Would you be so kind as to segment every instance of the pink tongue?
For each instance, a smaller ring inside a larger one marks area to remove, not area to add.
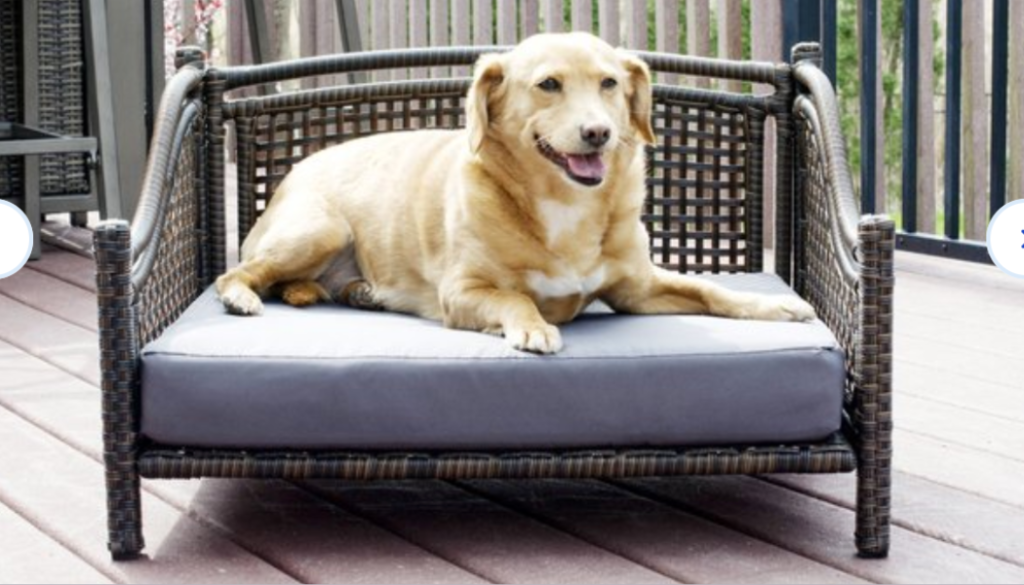
[[[569,169],[573,175],[584,178],[595,179],[602,179],[606,171],[605,166],[599,154],[594,153],[585,155],[566,155]]]

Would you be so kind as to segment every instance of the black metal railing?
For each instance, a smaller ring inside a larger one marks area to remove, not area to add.
[[[984,243],[961,237],[961,76],[963,5],[959,0],[946,1],[945,140],[942,208],[944,219],[940,234],[919,233],[917,210],[918,158],[918,84],[920,35],[933,32],[919,30],[919,9],[921,0],[903,0],[903,33],[902,202],[897,247],[905,250],[991,264]],[[859,17],[861,26],[860,59],[861,176],[860,189],[863,211],[868,212],[876,209],[875,175],[882,155],[874,148],[876,135],[881,127],[875,89],[880,71],[877,26],[879,0],[861,0]],[[1009,34],[1009,0],[992,0],[993,16],[991,123],[989,169],[988,216],[992,217],[1007,200],[1007,113]],[[816,41],[822,43],[825,71],[836,84],[835,60],[837,13],[835,0],[783,0],[784,42],[782,58],[788,58],[789,50],[797,41]]]

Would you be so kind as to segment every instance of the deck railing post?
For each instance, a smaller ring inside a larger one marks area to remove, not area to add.
[[[957,1],[948,1],[947,5],[946,64],[946,121],[945,125],[946,143],[944,181],[944,210],[945,216],[944,229],[946,237],[952,239],[959,239],[960,225],[960,124],[961,86],[962,4]]]
[[[876,99],[876,88],[878,84],[878,37],[877,33],[878,5],[877,0],[862,0],[860,16],[861,29],[861,54],[860,58],[861,102],[861,205],[863,213],[872,214],[876,209],[876,172],[877,154],[875,150],[878,115]]]
[[[993,11],[992,92],[990,166],[990,218],[1006,203],[1007,125],[1008,62],[1009,54],[1009,0],[994,0]]]
[[[913,233],[917,231],[917,154],[918,132],[918,81],[919,25],[918,15],[919,7],[918,0],[904,0],[904,25],[905,29],[903,52],[903,79],[904,89],[903,93],[902,192],[902,231]]]

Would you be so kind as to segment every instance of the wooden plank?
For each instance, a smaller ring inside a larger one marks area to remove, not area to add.
[[[621,36],[619,14],[619,4],[617,0],[598,0],[599,36],[613,46],[619,46],[621,43]]]
[[[647,23],[648,8],[646,2],[628,2],[623,7],[623,14],[625,21],[626,39],[625,46],[635,50],[651,50],[648,46],[648,21]]]
[[[928,277],[947,284],[939,288],[943,294],[949,286],[982,292],[992,289],[996,289],[1024,295],[1024,280],[1013,277],[990,265],[968,262],[952,261],[939,257],[902,251],[897,251],[894,257],[897,273]]]
[[[1019,331],[995,329],[983,322],[967,323],[952,321],[933,315],[904,312],[899,315],[899,326],[895,329],[899,345],[905,342],[914,343],[915,339],[932,339],[948,346],[948,351],[955,351],[961,347],[971,348],[1002,356],[1008,359],[1015,359],[1020,356],[1015,350],[1020,338]],[[1013,325],[1012,322],[1005,325]]]
[[[656,0],[655,5],[656,51],[675,54],[680,52],[679,23],[679,4],[677,0]],[[658,82],[671,85],[678,84],[679,74],[671,73],[658,73]]]
[[[370,37],[372,50],[384,50],[390,48],[390,25],[389,12],[391,3],[379,1],[371,3],[372,34]]]
[[[98,344],[96,332],[74,325],[22,304],[0,294],[0,315],[3,315],[3,325],[0,329],[0,339],[98,387],[100,376],[98,358]]]
[[[989,100],[986,94],[985,80],[986,74],[985,43],[985,2],[963,2],[962,86],[963,99],[961,123],[962,141],[962,189],[964,220],[964,235],[966,239],[985,241],[989,216],[988,189],[989,158],[988,151]]]
[[[899,393],[952,405],[959,409],[968,409],[1018,422],[1024,422],[1024,396],[1019,385],[1008,386],[982,381],[964,374],[954,372],[938,371],[930,364],[917,364],[897,358],[894,362],[894,382]]]
[[[473,2],[473,34],[474,44],[480,46],[488,46],[496,44],[492,23],[493,17],[493,6],[491,2],[478,2]]]
[[[41,259],[28,264],[25,269],[40,272],[88,291],[95,293],[95,266],[93,260],[67,251],[44,245],[44,253]]]
[[[95,331],[98,327],[96,298],[93,293],[33,270],[21,270],[15,274],[0,280],[0,294],[34,309],[44,312],[85,329]]]
[[[356,0],[356,9],[362,45],[361,50],[369,50],[370,46],[370,40],[372,33],[371,4],[375,4],[380,2],[373,2],[370,0]],[[341,47],[340,38],[340,28],[336,27],[338,31],[337,43]]]
[[[932,18],[933,9],[932,2],[918,2],[918,27],[919,33],[918,70],[917,123],[918,138],[917,143],[916,222],[918,232],[929,234],[937,234],[936,195],[936,187],[935,100],[933,19]]]
[[[5,409],[0,408],[0,442],[6,447],[0,450],[0,467],[19,472],[0,474],[0,500],[109,578],[116,581],[139,583],[174,583],[183,582],[232,583],[242,582],[295,583],[294,579],[162,501],[144,492],[145,532],[149,544],[146,557],[134,562],[113,563],[106,548],[106,498],[103,483],[103,469],[100,464],[46,434]]]
[[[717,18],[718,32],[718,57],[736,60],[742,60],[742,0],[718,0]],[[739,92],[741,88],[741,82],[734,80],[720,80],[718,84],[720,88],[726,91]]]
[[[455,46],[469,46],[472,41],[472,18],[470,4],[470,0],[453,0],[452,9],[452,25],[453,41]],[[453,67],[453,75],[456,77],[465,77],[470,75],[471,67],[463,66]]]
[[[427,0],[409,0],[409,15],[410,37],[409,47],[426,47],[430,45],[428,34],[428,7]],[[423,79],[428,77],[428,70],[425,68],[413,68],[410,74],[412,79]]]
[[[782,39],[781,0],[763,0],[751,3],[751,46],[752,58],[756,60],[776,62],[783,59],[782,52]],[[776,151],[777,131],[774,117],[769,117],[765,126],[765,139],[763,163],[764,215],[766,219],[763,225],[764,247],[775,249],[775,235],[776,183]],[[758,93],[771,93],[775,89],[769,84],[756,84],[753,90]]]
[[[315,27],[315,49],[317,55],[328,55],[343,52],[344,48],[341,39],[341,24],[338,14],[337,2],[331,0],[316,0],[318,20]],[[345,75],[332,75],[316,77],[320,87],[343,84],[347,82]],[[360,38],[369,42],[367,35]],[[304,33],[300,32],[300,38],[305,37]],[[300,4],[297,8],[301,9],[305,6]]]
[[[7,507],[0,503],[0,583],[37,583],[41,584],[58,583],[76,584],[103,583],[113,583],[110,579],[50,538]]]
[[[855,583],[863,580],[693,515],[616,488],[604,482],[551,480],[509,481],[488,480],[459,483],[489,498],[531,517],[535,517],[572,535],[685,583],[729,582],[736,583],[802,582],[807,583]]]
[[[392,2],[377,1],[372,3],[372,9],[371,18],[373,22],[372,29],[372,36],[367,38],[372,38],[372,50],[383,50],[391,48],[391,40],[390,19],[389,15]],[[392,79],[391,71],[387,70],[378,70],[373,72],[372,76],[375,81],[388,81]]]
[[[893,477],[893,495],[892,506],[893,522],[900,527],[1009,562],[1024,566],[1024,549],[1018,545],[1024,541],[1024,510],[897,471]],[[855,477],[851,475],[794,475],[766,475],[767,480],[851,509],[855,506]]]
[[[1010,40],[1009,47],[1008,92],[1009,109],[1008,114],[1009,138],[1008,142],[1009,148],[1007,175],[1007,201],[1024,198],[1024,5],[1020,2],[1009,2],[1009,34]]]
[[[1010,359],[984,351],[966,347],[952,347],[930,339],[904,337],[908,340],[900,345],[896,358],[901,361],[934,368],[937,372],[955,373],[1011,388],[1021,388],[1024,377],[1024,360]]]
[[[1020,488],[1024,483],[1024,463],[975,449],[961,446],[951,442],[903,431],[896,427],[893,442],[899,446],[894,451],[894,466],[907,473],[1017,507],[1024,508],[1024,491]]]
[[[895,298],[896,310],[925,315],[941,316],[951,321],[970,323],[977,320],[994,329],[1007,330],[1019,330],[1019,324],[1024,316],[1018,294],[993,288],[986,290],[956,282],[951,283],[943,289],[934,287],[942,285],[940,280],[936,285],[936,279],[903,272],[900,277],[903,288],[907,293],[931,291],[931,296]],[[935,294],[935,290],[941,290],[941,294]],[[972,303],[965,306],[961,303]]]
[[[278,481],[205,480],[201,482],[144,481],[144,489],[208,525],[214,526],[247,549],[306,582],[423,582],[454,583],[479,581],[475,577],[372,525]],[[101,449],[100,393],[95,388],[54,368],[0,341],[0,370],[14,374],[0,378],[0,405],[87,455],[99,464],[102,460]]]
[[[361,518],[351,515],[297,487],[282,481],[211,480],[207,479],[189,504],[189,511],[240,541],[249,550],[307,583],[487,583],[484,579],[428,552]]]
[[[202,40],[196,38],[195,31],[196,33],[195,0],[181,0],[179,7],[180,9],[180,18],[181,25],[179,30],[182,37],[182,45],[197,45],[202,44]]]
[[[881,582],[977,583],[997,582],[1008,583],[1024,579],[1024,568],[918,534],[897,526],[892,528],[892,555],[886,559],[859,559],[853,553],[854,513],[846,508],[799,494],[787,489],[749,477],[688,477],[676,479],[629,480],[615,483],[723,524],[864,579]]]
[[[593,5],[591,0],[571,0],[571,22],[572,30],[576,31],[593,32]]]
[[[409,29],[407,5],[405,0],[388,0],[389,4],[389,48],[395,49],[399,49],[408,47],[408,33]],[[408,77],[408,69],[395,69],[391,71],[391,77],[395,80],[402,80]]]
[[[995,416],[974,410],[969,410],[897,391],[894,395],[894,411],[898,413],[895,425],[900,429],[941,441],[952,443],[1024,463],[1024,422],[1012,420],[1002,416]]]
[[[497,43],[500,45],[514,45],[517,41],[517,4],[516,0],[497,0]],[[478,19],[477,24],[481,23]]]
[[[565,27],[564,14],[564,0],[543,0],[544,30],[547,32],[555,33],[564,31]]]
[[[687,53],[696,56],[710,56],[710,18],[708,0],[687,0],[686,7],[687,39]],[[710,87],[710,80],[705,77],[691,77],[688,82],[693,86],[706,89]]]
[[[372,521],[488,580],[502,583],[555,582],[592,583],[672,583],[671,579],[521,515],[444,482],[418,481],[359,483],[316,482],[308,484],[324,497],[330,498],[344,508]]]
[[[522,38],[524,39],[539,32],[539,5],[538,0],[521,0],[520,5],[520,19],[522,30]]]
[[[452,45],[449,34],[449,9],[447,0],[432,0],[430,3],[430,38],[429,45],[435,47],[445,47]],[[434,67],[431,71],[432,78],[446,78],[451,76],[451,67]]]
[[[320,10],[321,0],[315,0],[298,4],[298,17],[299,27],[302,32],[299,36],[299,51],[301,57],[308,57],[318,54],[319,20],[322,16]],[[306,89],[314,88],[319,86],[319,79],[315,77],[306,77],[301,80],[301,88]]]

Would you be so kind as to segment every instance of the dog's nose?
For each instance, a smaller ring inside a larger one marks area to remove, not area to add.
[[[611,131],[608,126],[600,124],[586,125],[581,127],[581,137],[585,142],[594,147],[600,147],[606,144],[609,140]]]

